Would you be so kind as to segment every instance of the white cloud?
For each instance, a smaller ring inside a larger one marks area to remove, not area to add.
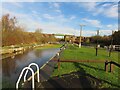
[[[17,2],[12,2],[11,5],[13,5],[17,7],[22,8],[23,7],[20,1],[19,3]]]
[[[69,22],[69,18],[64,17],[64,15],[63,14],[55,15],[43,14],[43,17],[47,19],[49,19],[47,20],[51,22],[50,23],[55,23],[64,24],[65,22]],[[52,20],[53,21],[51,21],[51,20]]]
[[[96,33],[96,31],[90,30],[83,30],[82,33],[83,36],[94,36]]]
[[[58,2],[49,2],[49,8],[53,9],[54,11],[58,13],[62,13],[62,11],[60,9],[60,3]]]
[[[113,26],[114,25],[110,24],[106,26],[109,28],[112,28]]]
[[[40,0],[2,0],[2,2],[33,2],[38,1]]]
[[[114,18],[118,18],[118,5],[113,3],[106,3],[100,6],[99,5],[98,7],[99,3],[94,2],[90,2],[88,3],[84,3],[82,4],[84,8],[85,8],[89,11],[93,13],[93,15],[97,15],[101,14],[106,16],[109,17]]]
[[[23,14],[21,13],[15,12],[5,9],[3,10],[4,14],[7,13],[8,13],[13,16],[16,16],[18,19],[20,25],[25,26],[26,26],[28,31],[33,31],[37,28],[42,28],[44,33],[55,33],[70,34],[74,34],[79,36],[79,30],[74,30],[73,28],[69,27],[65,27],[64,24],[65,22],[69,22],[70,19],[74,19],[77,17],[73,16],[72,16],[68,18],[64,18],[66,17],[62,14],[57,15],[59,16],[54,16],[47,14],[43,14],[44,17],[51,20],[52,18],[53,22],[49,23],[47,22],[45,23],[39,20],[34,20],[31,15],[27,14]],[[90,19],[86,18],[82,19],[89,25],[89,24],[95,26],[101,26],[101,22],[98,20]],[[96,33],[96,31],[88,30],[83,30],[83,34],[84,36],[88,36],[95,35]],[[107,35],[111,33],[110,32],[109,30],[103,30],[101,33],[102,35],[105,34]],[[32,11],[33,15],[37,15],[39,14],[35,11]],[[108,25],[108,27],[113,27],[110,25]],[[39,16],[39,17],[43,17],[41,16],[43,15]]]
[[[59,9],[55,10],[56,12],[61,13],[61,11],[62,10]]]
[[[104,16],[104,10],[106,9],[102,8],[98,8],[100,9],[95,9],[93,13],[93,16],[100,15],[98,14],[103,14]]]
[[[54,8],[60,8],[60,4],[58,3],[53,3]]]
[[[103,11],[106,16],[116,18],[118,17],[118,6],[116,5],[114,5],[112,6],[105,11]]]
[[[112,1],[108,0],[90,0],[92,1],[88,0],[4,0],[1,2],[119,2],[119,0],[110,0]]]
[[[39,13],[34,10],[32,10],[33,15],[34,14],[38,14]]]
[[[70,19],[71,20],[75,19],[77,17],[75,16],[71,16]]]
[[[110,24],[103,26],[108,29],[113,30],[118,29],[118,25],[116,24]]]
[[[69,22],[69,19],[64,17],[64,16],[65,15],[61,14],[57,16],[56,15],[55,21],[60,22],[58,23],[63,23],[64,25],[65,22]]]
[[[10,16],[17,16],[17,18],[25,17],[27,15],[25,14],[13,12],[7,9],[3,8],[2,9],[2,15],[6,14],[10,14]]]
[[[92,10],[96,9],[97,4],[95,3],[97,2],[89,2],[87,3],[86,2],[82,3],[82,5],[89,11],[94,11]],[[80,4],[80,5],[81,5],[81,4]]]
[[[105,3],[107,4],[103,4],[102,7],[108,7],[112,5],[109,3]]]
[[[11,12],[12,16],[15,16],[18,18],[19,24],[20,25],[24,27],[26,27],[27,31],[33,31],[37,28],[39,28],[43,29],[43,33],[54,33],[58,34],[56,33],[63,34],[68,34],[73,35],[74,34],[78,36],[79,36],[80,31],[78,30],[76,30],[70,27],[66,27],[61,25],[62,24],[52,23],[44,23],[38,20],[33,20],[30,16],[30,15],[23,14],[19,14],[14,12]],[[86,30],[84,29],[82,33],[83,36],[89,36],[96,35],[96,31],[90,30]],[[100,35],[110,35],[111,34],[111,30],[100,30]],[[65,16],[60,15],[62,16],[59,16],[56,18],[60,17],[58,18],[63,18],[63,20],[64,22],[64,19],[67,20],[63,17]],[[91,21],[96,22],[97,22],[97,21],[85,19],[89,22],[93,22]],[[108,25],[109,28],[111,25]],[[21,16],[20,18],[17,17]]]
[[[100,35],[111,35],[112,33],[112,31],[119,31],[117,30],[100,30]]]
[[[54,17],[48,14],[43,14],[43,17],[47,19],[54,19]]]
[[[25,27],[26,30],[29,31],[33,31],[37,28],[42,28],[44,33],[61,33],[62,32],[64,34],[73,34],[71,33],[73,29],[72,28],[60,26],[62,24],[59,24],[67,21],[68,21],[65,17],[64,19],[64,15],[61,15],[54,17],[48,14],[44,14],[44,17],[48,19],[52,19],[56,21],[55,22],[47,23],[48,22],[44,23],[42,21],[38,20],[34,20],[31,15],[27,14],[23,14],[11,11],[7,9],[2,10],[4,11],[4,15],[5,14],[9,13],[12,18],[13,16],[17,17],[18,23],[18,25],[22,25],[20,26]],[[35,11],[32,11],[32,12],[34,15],[37,14]],[[60,23],[55,23],[58,22]]]
[[[49,8],[53,8],[58,9],[60,8],[60,2],[49,2]]]
[[[87,25],[90,25],[94,27],[101,27],[102,26],[100,21],[98,20],[96,20],[84,18],[83,20],[85,21]]]

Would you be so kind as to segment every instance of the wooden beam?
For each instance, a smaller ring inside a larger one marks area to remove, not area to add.
[[[98,63],[104,63],[106,61],[102,60],[60,60],[60,62],[85,62]]]

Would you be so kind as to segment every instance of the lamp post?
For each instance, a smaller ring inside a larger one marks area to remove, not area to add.
[[[110,58],[111,54],[113,48],[113,36],[112,36],[114,33],[113,29],[112,31],[111,40],[111,44],[109,50],[109,56]]]
[[[96,57],[98,54],[98,39],[96,42]],[[99,36],[99,27],[97,31],[97,36]]]
[[[82,27],[86,25],[80,24],[80,39],[79,44],[79,48],[81,48],[81,44],[82,34]]]

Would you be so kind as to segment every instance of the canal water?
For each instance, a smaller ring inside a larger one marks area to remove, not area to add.
[[[51,58],[60,50],[56,48],[57,49],[42,49],[36,50],[38,49],[34,50],[30,50],[26,52],[22,53],[24,54],[20,54],[16,56],[14,57],[16,58],[11,59],[13,58],[7,58],[2,60],[2,62],[0,60],[0,66],[1,64],[2,63],[2,87],[5,88],[15,88],[15,83],[17,80],[19,76],[21,71],[24,67],[29,65],[30,63],[34,63],[38,64],[39,68]]]

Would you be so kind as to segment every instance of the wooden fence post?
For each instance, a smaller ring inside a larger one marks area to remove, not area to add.
[[[111,61],[110,64],[110,72],[113,72],[114,65]]]
[[[108,61],[105,61],[105,71],[108,72]]]
[[[58,57],[58,71],[60,68],[60,53],[57,53]]]
[[[60,70],[60,59],[58,59],[58,70]]]

